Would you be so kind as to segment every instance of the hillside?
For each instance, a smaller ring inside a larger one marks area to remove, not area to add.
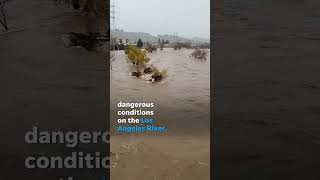
[[[167,34],[163,35],[154,36],[148,33],[142,32],[127,32],[123,30],[117,30],[119,29],[112,31],[111,32],[111,36],[123,39],[127,39],[130,41],[136,42],[140,37],[143,42],[149,42],[154,43],[158,42],[159,39],[171,42],[176,42],[178,41],[183,42],[190,41],[197,44],[200,43],[209,43],[210,41],[209,39],[199,38],[200,37],[186,38],[178,36],[170,35]]]

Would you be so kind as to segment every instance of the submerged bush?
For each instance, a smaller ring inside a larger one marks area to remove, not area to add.
[[[189,41],[187,42],[179,42],[175,43],[173,47],[175,51],[176,50],[179,50],[183,48],[189,49],[191,46],[191,42]]]
[[[159,82],[163,80],[167,75],[167,71],[165,70],[159,71],[158,69],[154,72],[153,73],[151,77],[152,78],[151,81],[154,82]]]
[[[147,64],[150,60],[147,56],[147,51],[143,51],[137,47],[135,46],[127,46],[128,53],[127,57],[128,61],[129,62],[136,66],[136,71],[132,72],[131,75],[139,78],[142,77],[146,78],[144,79],[151,82],[157,82],[162,81],[167,75],[165,74],[167,74],[165,70],[161,71],[159,71],[156,67],[151,64]]]
[[[143,76],[146,81],[155,82],[159,82],[166,78],[167,76],[167,72],[168,71],[164,70],[161,71],[156,68],[156,67],[151,64],[147,67],[145,67],[143,74]]]
[[[208,51],[204,49],[200,49],[198,48],[194,50],[191,54],[192,57],[198,59],[202,59],[206,60],[206,57],[208,53]]]
[[[149,43],[145,49],[150,53],[154,52],[152,51],[157,51],[157,47],[154,46],[150,44]]]
[[[150,74],[158,70],[157,69],[153,64],[152,66],[152,64],[144,68],[144,72],[142,73],[146,74]]]

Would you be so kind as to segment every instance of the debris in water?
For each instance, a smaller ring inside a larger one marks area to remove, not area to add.
[[[157,51],[157,47],[154,46],[150,44],[148,44],[146,48],[145,48],[147,52],[151,53],[155,51]]]
[[[200,49],[198,48],[194,50],[191,54],[192,57],[198,59],[206,60],[207,59],[206,55],[207,57],[208,51],[204,49]]]
[[[143,74],[140,72],[132,72],[132,76],[139,77]]]

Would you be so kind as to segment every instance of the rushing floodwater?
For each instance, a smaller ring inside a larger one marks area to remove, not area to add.
[[[172,133],[179,132],[184,133],[197,132],[200,127],[202,133],[209,133],[209,125],[210,119],[209,115],[210,87],[210,58],[208,55],[207,60],[196,60],[190,57],[191,50],[185,49],[176,51],[170,48],[162,50],[147,55],[151,58],[150,63],[154,65],[161,70],[163,69],[167,70],[168,77],[163,82],[157,83],[147,83],[144,79],[133,77],[129,74],[132,70],[132,65],[127,63],[124,51],[114,51],[114,59],[111,64],[112,68],[110,72],[111,96],[111,113],[112,115],[111,122],[115,122],[117,118],[115,115],[118,101],[127,102],[154,102],[155,119],[168,127]]]

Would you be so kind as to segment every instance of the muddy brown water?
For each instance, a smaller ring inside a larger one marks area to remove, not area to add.
[[[25,133],[35,126],[42,130],[59,130],[63,131],[72,130],[78,131],[100,129],[107,129],[106,111],[105,106],[106,102],[105,97],[106,75],[104,59],[105,55],[91,52],[81,48],[66,48],[60,36],[70,32],[84,32],[89,31],[91,27],[107,27],[98,23],[92,26],[86,25],[87,20],[79,13],[66,6],[55,6],[51,0],[40,1],[36,0],[28,1],[8,1],[8,14],[9,32],[0,32],[0,80],[1,84],[0,95],[0,122],[1,170],[0,179],[57,179],[73,175],[75,179],[101,179],[101,174],[106,175],[105,169],[95,169],[89,172],[84,169],[70,171],[59,169],[27,169],[24,164],[25,157],[33,155],[58,155],[64,157],[69,156],[71,151],[84,150],[81,145],[74,150],[67,148],[62,144],[45,145],[41,144],[27,144],[24,139]],[[108,144],[100,144],[95,146],[86,146],[85,151],[104,151],[100,154],[108,153]]]
[[[140,78],[133,77],[129,74],[132,72],[132,65],[127,62],[124,51],[113,51],[114,57],[111,64],[112,68],[110,72],[111,100],[111,125],[113,128],[118,117],[116,114],[118,109],[117,102],[154,102],[156,106],[152,109],[155,113],[154,118],[157,123],[167,126],[170,134],[181,133],[209,133],[209,123],[210,125],[209,114],[210,72],[210,58],[208,54],[207,60],[197,60],[190,57],[192,50],[185,49],[176,51],[170,48],[163,49],[165,50],[147,54],[151,59],[149,63],[154,65],[161,70],[167,70],[167,78],[159,83],[151,83]]]

